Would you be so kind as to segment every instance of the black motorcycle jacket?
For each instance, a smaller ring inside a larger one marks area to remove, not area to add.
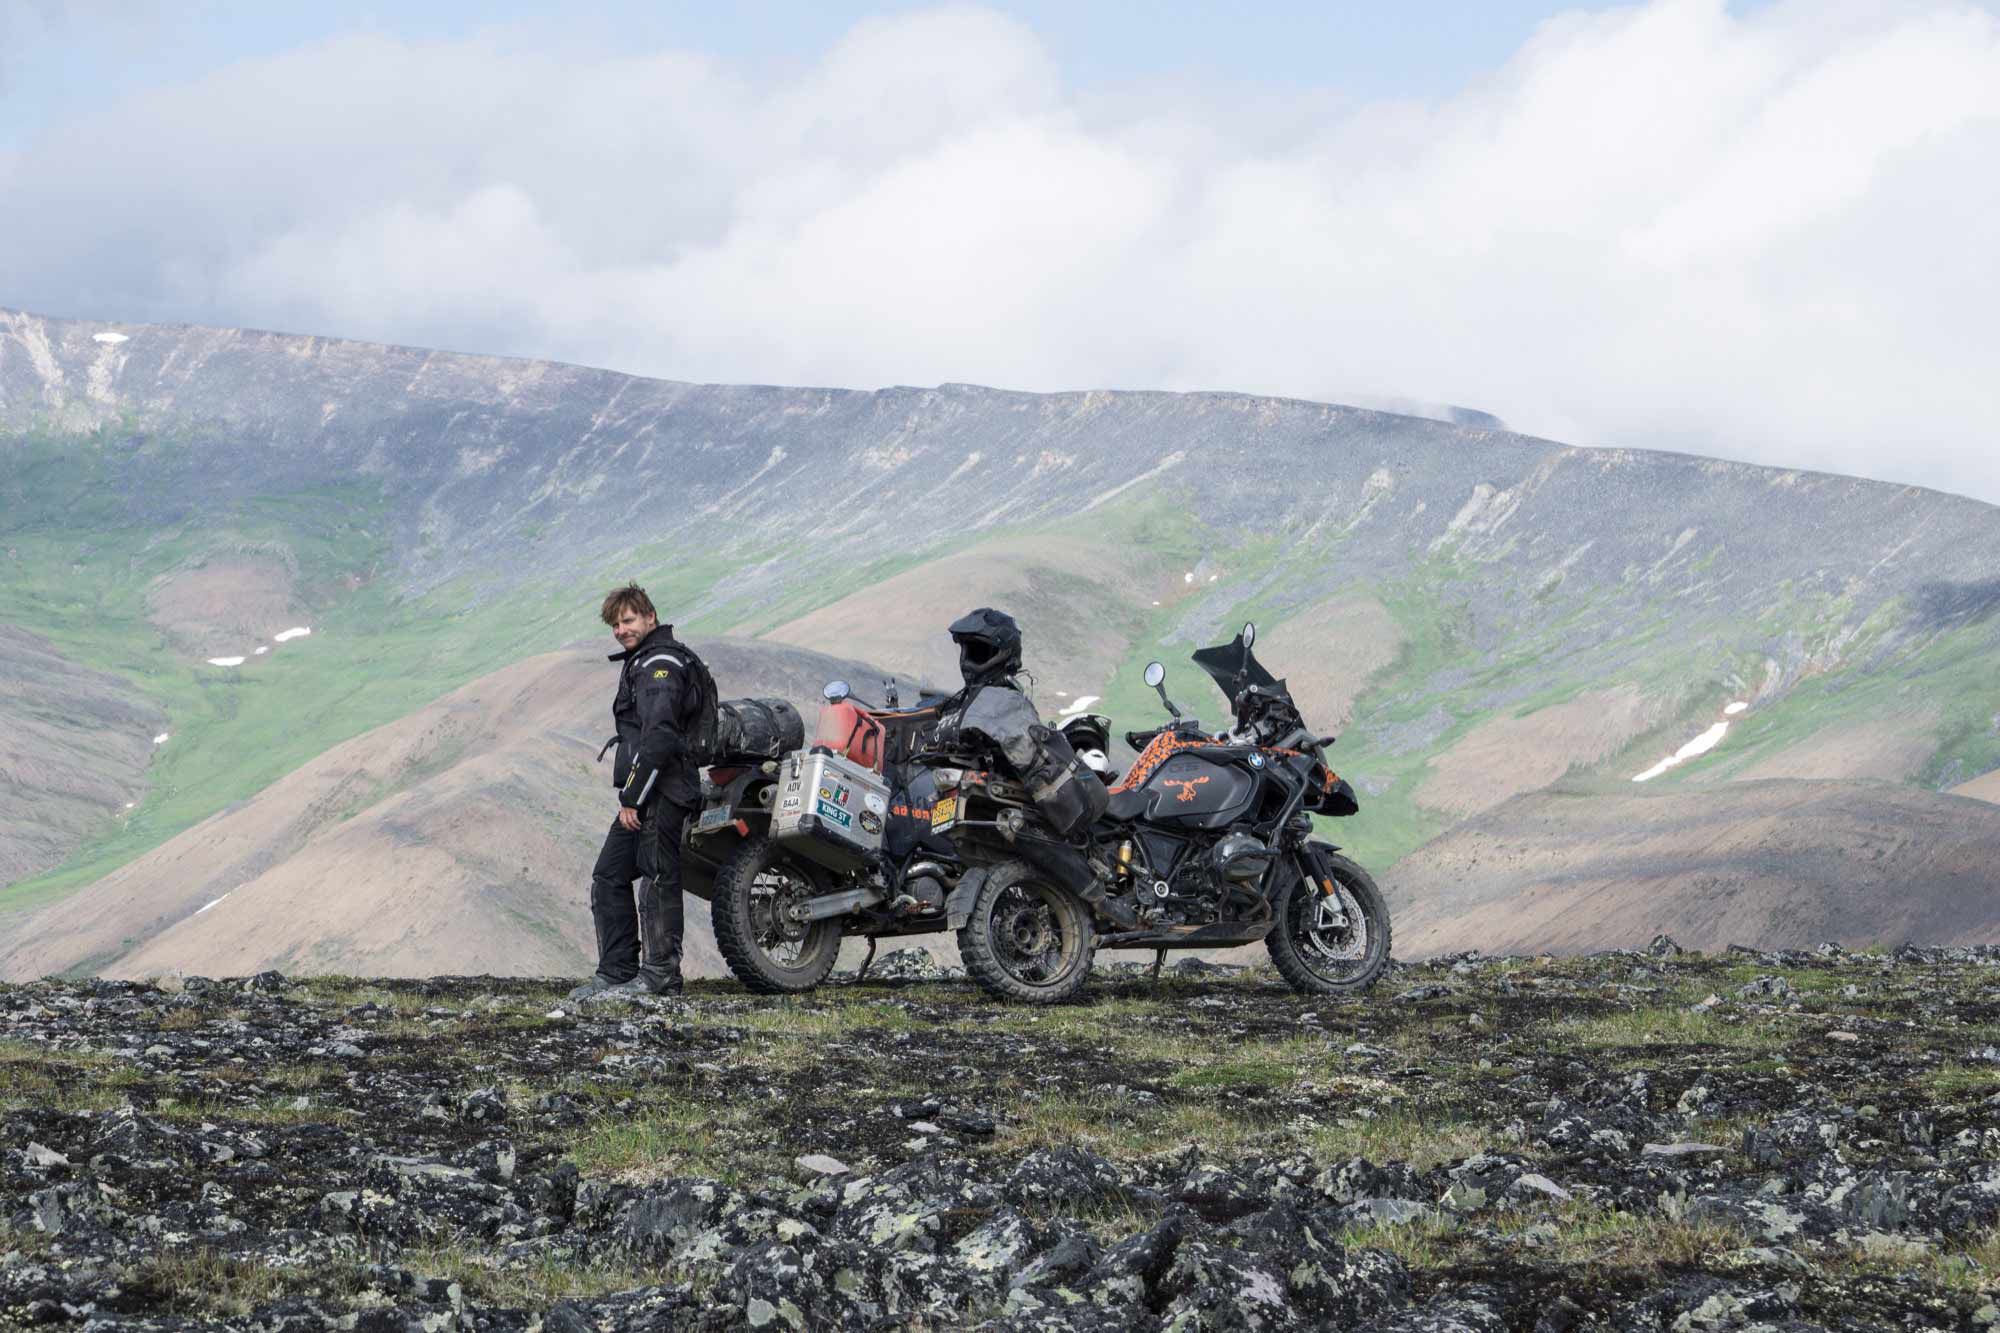
[[[674,639],[671,625],[661,624],[630,651],[609,655],[609,660],[622,663],[620,682],[612,709],[618,738],[613,777],[623,806],[642,809],[660,798],[689,809],[699,804],[699,776],[686,742],[686,729],[699,702],[699,691],[688,682],[688,652]]]

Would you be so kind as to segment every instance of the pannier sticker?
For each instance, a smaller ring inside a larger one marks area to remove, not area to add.
[[[878,835],[882,830],[882,820],[880,815],[874,811],[864,810],[859,817],[860,825],[863,831],[871,835]]]
[[[851,828],[854,817],[847,811],[831,801],[821,800],[817,802],[816,813],[821,817],[829,820],[842,828]]]
[[[803,798],[796,794],[789,794],[783,798],[780,808],[782,812],[788,813],[800,810],[803,805]]]
[[[879,816],[887,813],[887,803],[885,797],[872,793],[864,793],[863,802],[866,811]]]

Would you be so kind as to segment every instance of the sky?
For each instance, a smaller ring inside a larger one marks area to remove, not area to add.
[[[522,3],[252,5],[201,0],[0,0],[0,306],[95,319],[239,325],[570,361],[674,379],[867,387],[965,381],[1023,389],[1227,389],[1354,402],[1471,405],[1523,431],[1581,444],[1672,449],[1923,484],[2000,502],[2000,169],[2000,9],[1978,0],[1668,0],[1576,7],[1512,0],[1218,6],[1210,4],[570,4],[560,19]]]

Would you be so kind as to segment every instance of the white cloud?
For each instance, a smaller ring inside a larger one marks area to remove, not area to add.
[[[989,11],[955,7],[866,21],[811,67],[779,77],[686,52],[576,53],[496,37],[424,46],[369,35],[328,42],[136,99],[52,133],[0,165],[0,189],[24,220],[0,255],[0,301],[110,319],[183,318],[539,355],[682,379],[867,385],[969,380],[1019,387],[1220,387],[1315,396],[1406,396],[1486,407],[1520,428],[1587,443],[1674,447],[1925,482],[2000,500],[2000,467],[1978,445],[2000,417],[1991,311],[1999,307],[2000,21],[1955,0],[1773,4],[1736,16],[1719,0],[1661,0],[1552,19],[1501,71],[1441,104],[1346,105],[1334,93],[1285,104],[1118,97],[1065,87],[1033,31]]]

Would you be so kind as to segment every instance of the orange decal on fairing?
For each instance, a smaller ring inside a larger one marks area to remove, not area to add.
[[[1207,775],[1191,779],[1163,779],[1161,785],[1167,787],[1176,787],[1181,788],[1177,801],[1184,803],[1192,802],[1195,798],[1195,788],[1206,783],[1210,780]]]
[[[1147,746],[1121,781],[1109,790],[1116,792],[1124,792],[1138,789],[1169,758],[1177,751],[1211,746],[1216,743],[1203,739],[1186,739],[1169,732],[1161,732]]]

